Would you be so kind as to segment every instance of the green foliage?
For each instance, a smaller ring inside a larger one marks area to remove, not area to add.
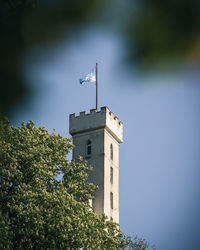
[[[125,239],[129,242],[128,243],[127,249],[132,250],[144,250],[148,248],[149,248],[149,243],[144,239],[140,238],[137,236],[136,235],[133,241],[131,238],[132,237],[128,237]],[[151,248],[152,250],[156,250],[156,249],[155,245],[152,245]]]
[[[96,188],[93,184],[87,182],[87,177],[91,168],[80,158],[78,162],[73,161],[69,162],[66,156],[73,147],[69,139],[65,138],[58,134],[53,133],[49,134],[47,130],[43,127],[35,128],[33,122],[23,123],[21,127],[17,128],[9,126],[7,121],[5,120],[0,122],[0,216],[0,249],[109,249],[122,249],[131,242],[120,231],[117,224],[112,222],[108,221],[104,215],[98,216],[91,211],[88,200],[92,198],[92,194]]]
[[[198,59],[199,55],[199,49],[200,9],[200,4],[199,0],[194,0],[190,1],[186,0],[143,0],[132,3],[132,12],[131,16],[127,22],[127,40],[129,45],[128,50],[129,59],[140,67],[145,69],[152,68],[162,63],[166,67],[168,63],[170,64],[175,62],[182,64],[183,62]]]
[[[61,39],[70,37],[70,35],[89,21],[92,21],[97,14],[104,2],[103,0],[75,0],[71,1],[67,0],[51,1],[25,0],[0,0],[0,27],[1,31],[0,48],[0,52],[1,56],[0,61],[0,67],[1,71],[0,78],[0,112],[6,115],[14,108],[19,101],[27,101],[27,96],[33,92],[28,85],[24,77],[22,70],[23,55],[30,49],[45,44],[52,45],[56,42]]]

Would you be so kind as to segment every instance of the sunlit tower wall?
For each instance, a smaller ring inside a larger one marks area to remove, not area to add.
[[[89,173],[88,181],[93,183],[100,188],[95,193],[95,198],[92,205],[93,209],[96,214],[106,214],[109,219],[119,223],[119,145],[123,140],[123,125],[107,107],[102,107],[99,111],[92,109],[88,115],[86,112],[80,112],[80,115],[71,114],[69,120],[69,131],[72,136],[75,147],[73,150],[73,159],[77,160],[78,156],[81,156],[88,161],[88,165],[92,165],[94,170]]]

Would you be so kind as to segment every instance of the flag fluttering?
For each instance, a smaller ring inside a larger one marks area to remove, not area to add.
[[[96,84],[95,83],[96,87],[96,110],[98,110],[98,63],[96,63],[96,67],[92,69],[92,71],[83,78],[82,78],[79,80],[80,84],[86,83],[88,82],[92,83],[95,82]]]
[[[82,78],[78,81],[80,81],[80,85],[81,84],[89,82],[92,82],[90,83],[95,82],[96,82],[96,71],[95,67],[92,71],[83,78]]]

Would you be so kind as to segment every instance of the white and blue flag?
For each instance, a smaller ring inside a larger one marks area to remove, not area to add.
[[[86,83],[89,82],[93,83],[91,82],[96,82],[96,72],[95,67],[92,71],[83,78],[80,79],[80,84]]]

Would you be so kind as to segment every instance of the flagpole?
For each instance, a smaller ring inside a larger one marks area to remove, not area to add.
[[[96,72],[95,70],[96,74],[96,109],[98,112],[98,63],[96,63]]]

